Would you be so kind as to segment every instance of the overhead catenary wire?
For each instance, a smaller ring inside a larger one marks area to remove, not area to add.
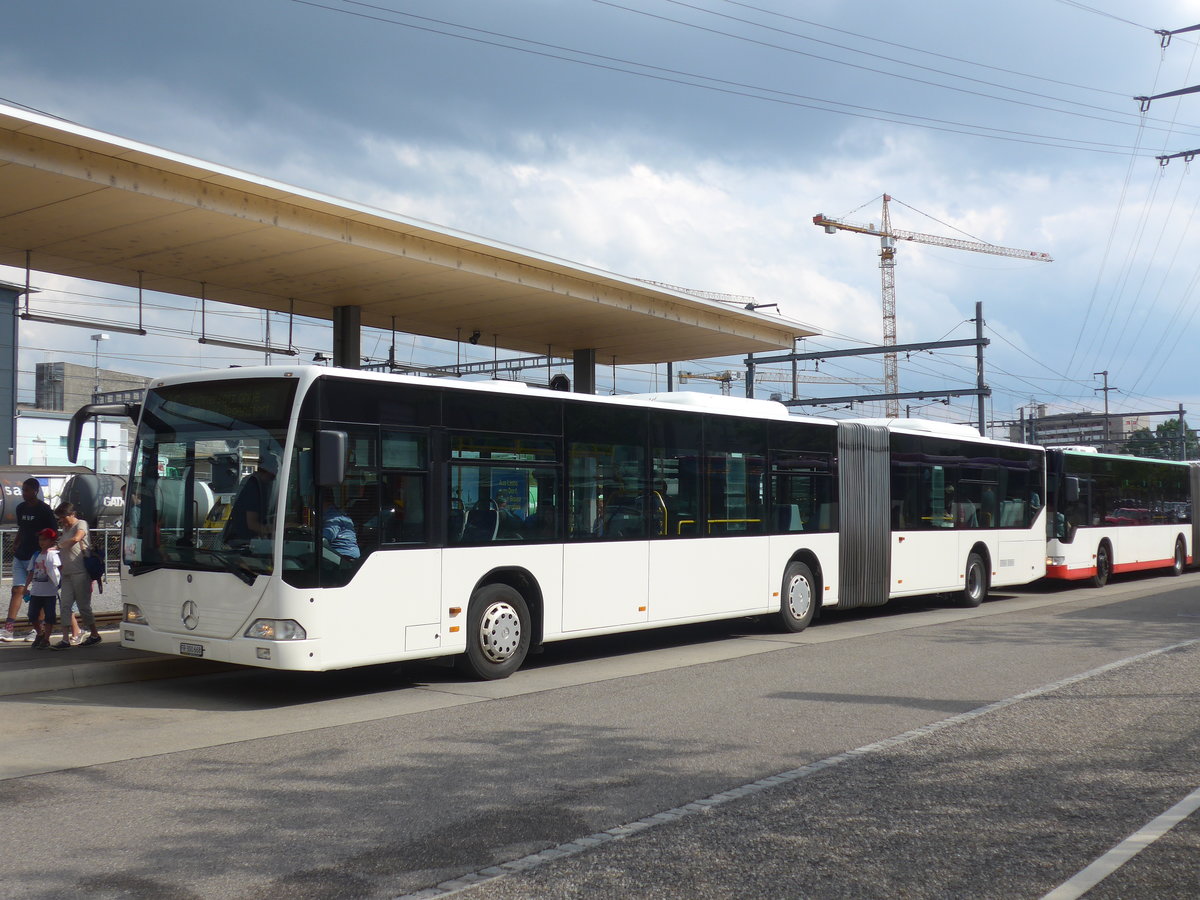
[[[1112,346],[1103,354],[1103,358],[1111,360],[1110,367],[1114,372],[1121,372],[1140,343],[1147,324],[1155,319],[1158,305],[1162,297],[1162,289],[1175,266],[1180,248],[1178,243],[1168,263],[1158,289],[1148,302],[1144,302],[1145,289],[1150,278],[1153,263],[1159,256],[1160,248],[1172,223],[1173,214],[1183,185],[1183,174],[1176,186],[1167,213],[1161,217],[1161,225],[1152,251],[1145,261],[1140,282],[1131,301],[1127,303],[1125,319],[1116,331]],[[1181,230],[1180,243],[1187,232],[1187,228]],[[1195,212],[1195,206],[1188,220],[1189,224]],[[1136,328],[1134,324],[1135,313],[1137,318]]]
[[[1155,319],[1154,315],[1168,279],[1175,268],[1184,239],[1190,232],[1200,201],[1199,196],[1179,231],[1179,240],[1162,276],[1161,282],[1148,308],[1140,300],[1145,283],[1149,277],[1152,263],[1158,258],[1160,246],[1168,228],[1171,224],[1182,189],[1187,180],[1188,168],[1184,167],[1181,171],[1169,208],[1162,216],[1162,224],[1154,249],[1145,263],[1145,271],[1138,292],[1128,306],[1126,325],[1132,318],[1135,311],[1139,312],[1137,331],[1132,340],[1128,340],[1128,328],[1118,330],[1118,339],[1114,348],[1123,347],[1125,352],[1119,364],[1111,368],[1119,372],[1133,353],[1147,324]],[[1178,309],[1153,345],[1160,347],[1171,334],[1171,326],[1178,316]],[[1200,53],[1200,44],[1194,44],[1185,78],[1189,80]],[[1177,115],[1181,104],[1177,102],[1175,106]],[[1145,370],[1144,366],[1139,373],[1139,381]]]
[[[1111,155],[1122,155],[1137,148],[1105,141],[1092,141],[1066,136],[1055,136],[938,119],[799,94],[781,89],[758,86],[604,55],[403,12],[380,5],[344,0],[357,6],[478,33],[485,37],[447,31],[437,28],[310,0],[287,0],[292,3],[448,37],[618,73],[642,77],[749,99],[947,133],[958,134],[1014,143]],[[512,46],[502,40],[525,42],[529,47]]]
[[[1078,0],[1055,0],[1064,5],[1107,18],[1145,30],[1154,31],[1154,29],[1149,26],[1126,19],[1106,11],[1095,8],[1083,3]]]
[[[978,61],[941,53],[834,27],[736,0],[720,0],[724,3],[784,19],[895,48],[930,56],[966,65],[1081,90],[1100,93],[1116,97],[1128,98],[1125,92],[1097,88],[1093,85],[1085,85],[1019,71],[1009,68],[991,65]],[[1147,26],[1137,26],[1150,31],[1155,30]]]
[[[1130,305],[1130,292],[1126,290],[1121,294],[1116,296],[1116,301],[1119,305],[1114,308],[1114,314],[1105,318],[1101,325],[1106,325],[1103,338],[1100,342],[1101,353],[1105,347],[1107,347],[1112,335],[1111,329],[1116,329],[1119,321],[1118,315],[1128,321],[1130,310],[1134,308]],[[1151,326],[1156,327],[1163,319],[1159,317],[1147,324],[1147,318],[1139,319],[1139,335],[1142,327],[1146,327],[1148,333],[1152,331]],[[1135,269],[1132,277],[1127,273],[1122,283],[1130,287],[1136,281],[1136,277],[1139,273]],[[1128,352],[1132,350],[1132,346],[1128,343],[1121,346]],[[1063,388],[1064,394],[1070,394],[1071,386],[1067,386]],[[432,352],[443,353],[444,351],[440,349]],[[1117,335],[1122,334],[1121,330],[1117,330]],[[378,337],[375,342],[377,347],[379,342]],[[1089,350],[1094,349],[1089,346]],[[621,371],[625,371],[624,366]],[[1116,254],[1114,250],[1114,259]]]
[[[1065,99],[930,67],[815,38],[811,36],[738,17],[730,16],[678,0],[662,0],[671,4],[841,50],[956,79],[1025,95],[1132,118],[1138,114],[1134,111],[1126,112]],[[593,0],[595,3],[738,40],[759,44],[768,48],[810,57],[818,60],[935,87],[1006,102],[1017,102],[1030,107],[1078,115],[1085,114],[1051,108],[985,93],[859,65],[844,60],[812,54],[793,48],[786,47],[664,16],[616,3],[611,0]],[[1114,96],[1125,96],[1112,91]]]
[[[1092,361],[1082,367],[1087,370],[1103,367],[1116,371],[1116,367],[1102,361],[1119,346],[1125,346],[1130,353],[1133,348],[1125,342],[1128,336],[1124,330],[1118,330],[1111,351],[1107,345],[1107,339],[1125,301],[1124,289],[1133,267],[1135,251],[1139,248],[1154,208],[1153,200],[1163,179],[1155,178],[1148,187],[1141,213],[1133,226],[1135,238],[1128,246],[1126,256],[1104,308],[1100,323],[1096,325],[1084,356]],[[1134,163],[1131,156],[1120,201],[1115,212],[1110,232],[1110,239],[1105,251],[1089,303],[1088,314],[1081,324],[1072,356],[1074,361],[1083,337],[1090,324],[1088,320],[1098,291],[1104,269],[1109,259],[1113,236],[1122,217]],[[1175,207],[1183,182],[1182,175],[1167,215],[1163,221],[1164,230]],[[1188,68],[1189,75],[1195,63],[1200,45],[1194,45]],[[1136,297],[1128,302],[1127,320],[1131,317],[1138,305]],[[1145,263],[1147,273],[1152,262],[1157,256],[1157,248],[1161,241],[1161,236],[1154,252]],[[1156,87],[1162,70],[1162,59],[1154,80]],[[1143,323],[1151,316],[1143,308]],[[1177,100],[1176,115],[1179,108]]]

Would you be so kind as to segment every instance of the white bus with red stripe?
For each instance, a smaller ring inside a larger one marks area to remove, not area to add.
[[[1195,500],[1200,491],[1200,467],[1184,462],[1097,453],[1086,449],[1050,449],[1047,456],[1048,523],[1047,578],[1067,580],[1090,580],[1095,586],[1103,586],[1113,574],[1159,569],[1178,575],[1193,561],[1198,525],[1194,520]]]

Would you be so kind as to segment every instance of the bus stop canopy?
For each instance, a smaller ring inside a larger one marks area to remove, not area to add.
[[[192,297],[339,321],[338,309],[356,309],[358,324],[447,339],[465,339],[477,331],[483,343],[531,353],[565,356],[591,350],[597,363],[653,363],[792,348],[796,338],[816,333],[798,323],[766,315],[311,192],[10,107],[0,105],[0,264],[91,280]]]

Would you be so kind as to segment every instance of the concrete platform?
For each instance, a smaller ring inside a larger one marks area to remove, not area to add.
[[[0,696],[20,694],[212,673],[230,669],[230,665],[204,660],[190,660],[153,654],[120,647],[117,629],[101,630],[103,642],[90,646],[76,646],[64,651],[34,650],[30,641],[0,642]]]

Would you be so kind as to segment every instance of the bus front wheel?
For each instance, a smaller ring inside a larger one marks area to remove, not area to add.
[[[1109,548],[1106,543],[1101,543],[1097,549],[1096,558],[1095,574],[1093,576],[1091,582],[1093,586],[1099,588],[1104,587],[1107,583],[1111,574],[1112,566]]]
[[[809,567],[805,563],[793,562],[785,570],[778,621],[783,631],[795,633],[803,631],[812,621],[816,612],[817,594],[816,581]]]
[[[960,604],[967,607],[978,607],[986,597],[988,589],[988,578],[983,559],[978,553],[973,552],[968,556],[964,572],[964,586],[960,596]]]
[[[531,633],[530,616],[526,602],[518,591],[506,584],[491,584],[476,591],[470,600],[466,624],[467,638],[467,650],[458,660],[460,672],[486,681],[508,677],[522,665],[529,650]]]

